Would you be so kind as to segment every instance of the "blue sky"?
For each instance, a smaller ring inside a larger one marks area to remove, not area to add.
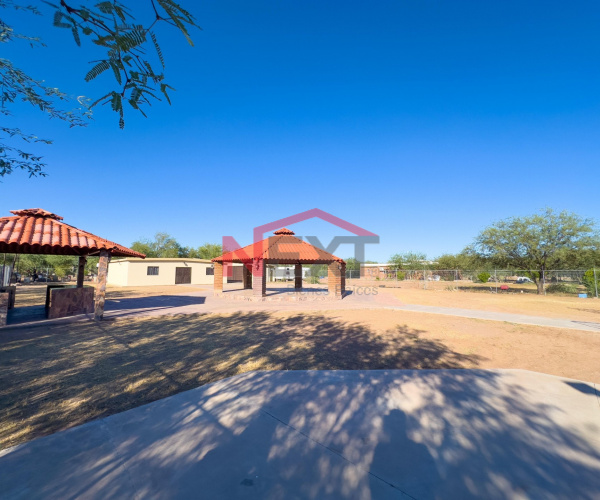
[[[125,131],[118,128],[117,119],[107,108],[97,108],[94,121],[84,129],[71,129],[28,108],[17,108],[12,124],[56,142],[39,149],[47,160],[49,177],[32,180],[17,172],[0,183],[0,208],[3,216],[11,209],[41,207],[64,216],[66,222],[124,244],[166,230],[186,246],[219,241],[222,235],[232,235],[242,244],[250,243],[254,226],[313,208],[320,208],[380,235],[380,244],[367,247],[367,259],[382,261],[397,251],[420,250],[431,256],[462,250],[485,225],[504,217],[529,214],[547,206],[596,218],[600,207],[598,200],[600,144],[600,2],[506,1],[396,1],[378,2],[299,2],[183,1],[204,29],[194,33],[195,47],[189,47],[177,31],[161,30],[159,38],[167,61],[166,78],[176,89],[171,105],[156,103],[147,120],[128,112]],[[77,49],[68,31],[51,27],[51,18],[11,14],[7,19],[20,31],[42,35],[48,47],[32,49],[15,43],[2,49],[20,67],[71,94],[94,97],[114,83],[107,74],[91,85],[82,81],[91,60],[99,56],[92,47]],[[316,220],[292,227],[298,234],[319,236],[322,242],[342,232]],[[346,258],[353,250],[343,246],[335,253]],[[131,4],[147,13],[146,2],[139,0]]]

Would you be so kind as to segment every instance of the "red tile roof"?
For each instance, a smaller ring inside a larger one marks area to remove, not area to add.
[[[94,235],[90,233],[61,222],[63,218],[50,212],[37,208],[11,211],[15,216],[0,218],[0,253],[48,254],[69,255],[86,255],[98,253],[102,249],[110,251],[112,256],[145,258],[145,255],[113,242]]]
[[[212,260],[216,262],[247,262],[252,261],[254,257],[261,259],[268,263],[325,263],[338,262],[343,263],[343,260],[294,236],[294,232],[288,229],[284,228],[275,232],[275,236],[269,237],[259,242],[247,246],[234,251],[228,252]]]

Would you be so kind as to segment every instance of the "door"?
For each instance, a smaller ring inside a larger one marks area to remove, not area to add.
[[[192,271],[191,267],[176,267],[175,284],[191,284],[191,271]]]

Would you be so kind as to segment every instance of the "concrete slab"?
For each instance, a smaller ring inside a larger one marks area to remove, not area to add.
[[[256,372],[237,376],[2,451],[0,451],[0,490],[3,499],[70,498],[227,498],[308,499],[505,498],[598,498],[600,487],[600,400],[594,384],[519,370],[396,370],[368,371]]]

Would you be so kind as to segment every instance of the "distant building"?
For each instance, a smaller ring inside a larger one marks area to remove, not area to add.
[[[393,264],[389,263],[373,263],[369,264],[361,263],[360,266],[360,277],[367,279],[384,279],[390,275],[395,273],[395,269]]]
[[[183,284],[202,285],[200,284],[212,285],[214,281],[213,272],[213,265],[210,260],[185,258],[149,258],[143,259],[133,258],[113,259],[109,264],[107,283],[112,285],[123,286],[158,286]]]

